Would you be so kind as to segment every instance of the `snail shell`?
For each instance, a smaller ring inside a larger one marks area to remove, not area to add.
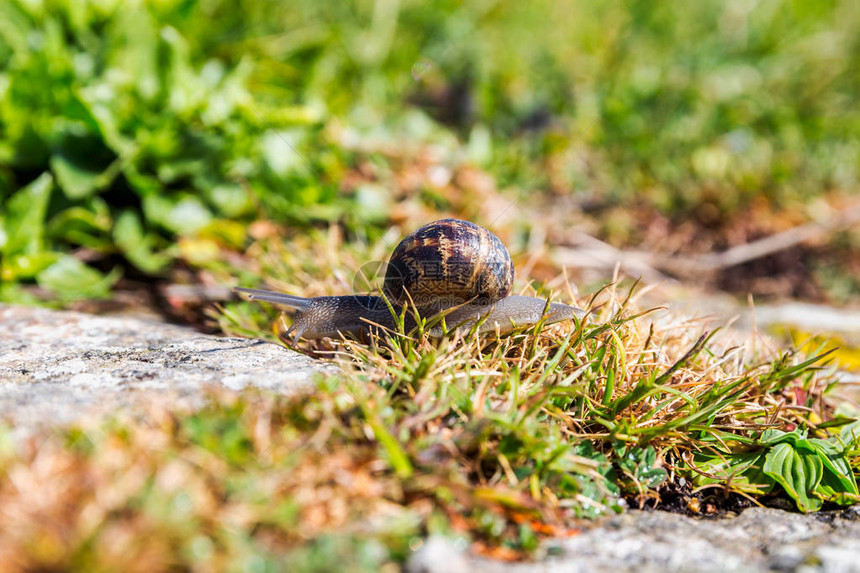
[[[395,323],[388,302],[397,313],[404,307],[415,308],[421,317],[429,317],[444,312],[445,324],[451,329],[472,327],[476,321],[483,319],[477,330],[507,332],[519,326],[534,324],[542,320],[548,323],[584,317],[585,312],[579,308],[534,297],[510,295],[514,276],[513,261],[501,240],[488,230],[469,222],[455,219],[444,219],[421,227],[403,239],[393,252],[388,265],[383,290],[386,298],[366,295],[355,295],[306,298],[277,292],[237,287],[233,290],[252,300],[264,301],[294,309],[294,322],[287,334],[294,333],[293,344],[300,338],[336,337],[345,334],[365,334],[374,326],[394,330]],[[429,330],[429,335],[437,337],[445,334],[442,324],[434,324]],[[414,318],[408,314],[407,329],[414,326]]]
[[[418,309],[436,311],[466,303],[490,304],[509,295],[513,286],[514,266],[509,253],[499,238],[486,229],[470,222],[454,219],[443,219],[421,227],[403,239],[393,251],[387,267],[383,291],[390,300],[400,304],[413,304]]]

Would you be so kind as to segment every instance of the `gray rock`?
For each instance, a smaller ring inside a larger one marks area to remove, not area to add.
[[[288,393],[310,387],[314,373],[333,373],[333,367],[266,341],[204,335],[187,328],[133,317],[106,317],[34,308],[0,306],[0,417],[13,425],[17,433],[27,433],[41,425],[68,423],[97,412],[105,413],[124,406],[161,399],[189,405],[200,401],[206,386],[221,386],[235,390],[252,386]]]
[[[414,557],[421,566],[411,570],[427,573],[441,573],[449,571],[447,564],[454,561],[462,571],[462,561],[467,559],[469,573],[554,573],[715,572],[760,573],[776,571],[802,571],[806,573],[840,573],[860,572],[860,523],[856,518],[857,510],[853,508],[838,512],[804,515],[773,509],[753,508],[736,517],[714,519],[696,519],[671,513],[630,511],[587,526],[580,535],[552,542],[557,554],[534,563],[503,564],[468,554],[450,542],[446,544],[438,538],[423,547]]]

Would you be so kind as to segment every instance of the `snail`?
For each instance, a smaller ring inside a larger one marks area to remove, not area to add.
[[[404,238],[393,251],[387,267],[383,288],[384,297],[365,295],[330,296],[307,298],[266,290],[237,287],[233,290],[251,300],[263,301],[294,309],[293,324],[284,336],[294,333],[293,346],[300,338],[315,339],[346,334],[364,335],[376,325],[396,331],[393,312],[399,312],[405,305],[416,310],[421,317],[442,316],[447,327],[469,329],[482,318],[477,331],[508,332],[519,326],[536,324],[543,319],[546,324],[585,316],[585,311],[576,307],[528,296],[511,295],[514,275],[513,261],[501,240],[488,230],[470,222],[456,219],[443,219],[423,226]],[[444,335],[442,320],[430,319],[428,332],[433,338]],[[407,312],[407,330],[416,325],[413,317]]]

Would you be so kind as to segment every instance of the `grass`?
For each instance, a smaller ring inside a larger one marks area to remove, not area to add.
[[[710,513],[743,495],[754,504],[781,496],[805,511],[859,501],[855,475],[860,464],[858,422],[833,408],[824,395],[833,382],[825,368],[827,355],[771,350],[752,339],[736,346],[701,322],[635,310],[637,294],[612,285],[599,294],[589,321],[523,329],[503,337],[458,335],[435,341],[403,332],[370,345],[354,342],[305,344],[305,350],[331,357],[343,373],[320,381],[313,394],[290,398],[253,391],[238,394],[214,390],[206,406],[196,411],[151,410],[144,419],[120,416],[111,421],[51,432],[18,444],[6,438],[0,453],[0,564],[5,572],[40,569],[157,571],[178,568],[275,571],[396,570],[431,532],[463,538],[478,552],[500,559],[535,557],[553,549],[542,541],[574,534],[583,520],[633,507],[653,505],[668,488],[680,489],[688,507]],[[241,330],[268,328],[269,317],[244,303],[221,313],[224,328],[242,322]]]

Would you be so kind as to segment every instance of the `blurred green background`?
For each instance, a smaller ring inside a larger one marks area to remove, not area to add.
[[[378,151],[413,145],[439,146],[492,176],[500,188],[521,189],[539,196],[569,196],[586,210],[608,206],[652,210],[671,221],[713,226],[737,218],[755,201],[776,212],[856,188],[860,163],[860,6],[855,0],[481,1],[160,0],[1,0],[0,17],[0,301],[19,302],[106,297],[121,277],[162,277],[179,264],[195,267],[195,259],[176,245],[179,237],[206,237],[227,249],[242,250],[250,221],[262,219],[297,227],[336,222],[349,232],[378,233],[387,226],[391,203],[343,184],[362,161],[389,168],[397,154]]]

